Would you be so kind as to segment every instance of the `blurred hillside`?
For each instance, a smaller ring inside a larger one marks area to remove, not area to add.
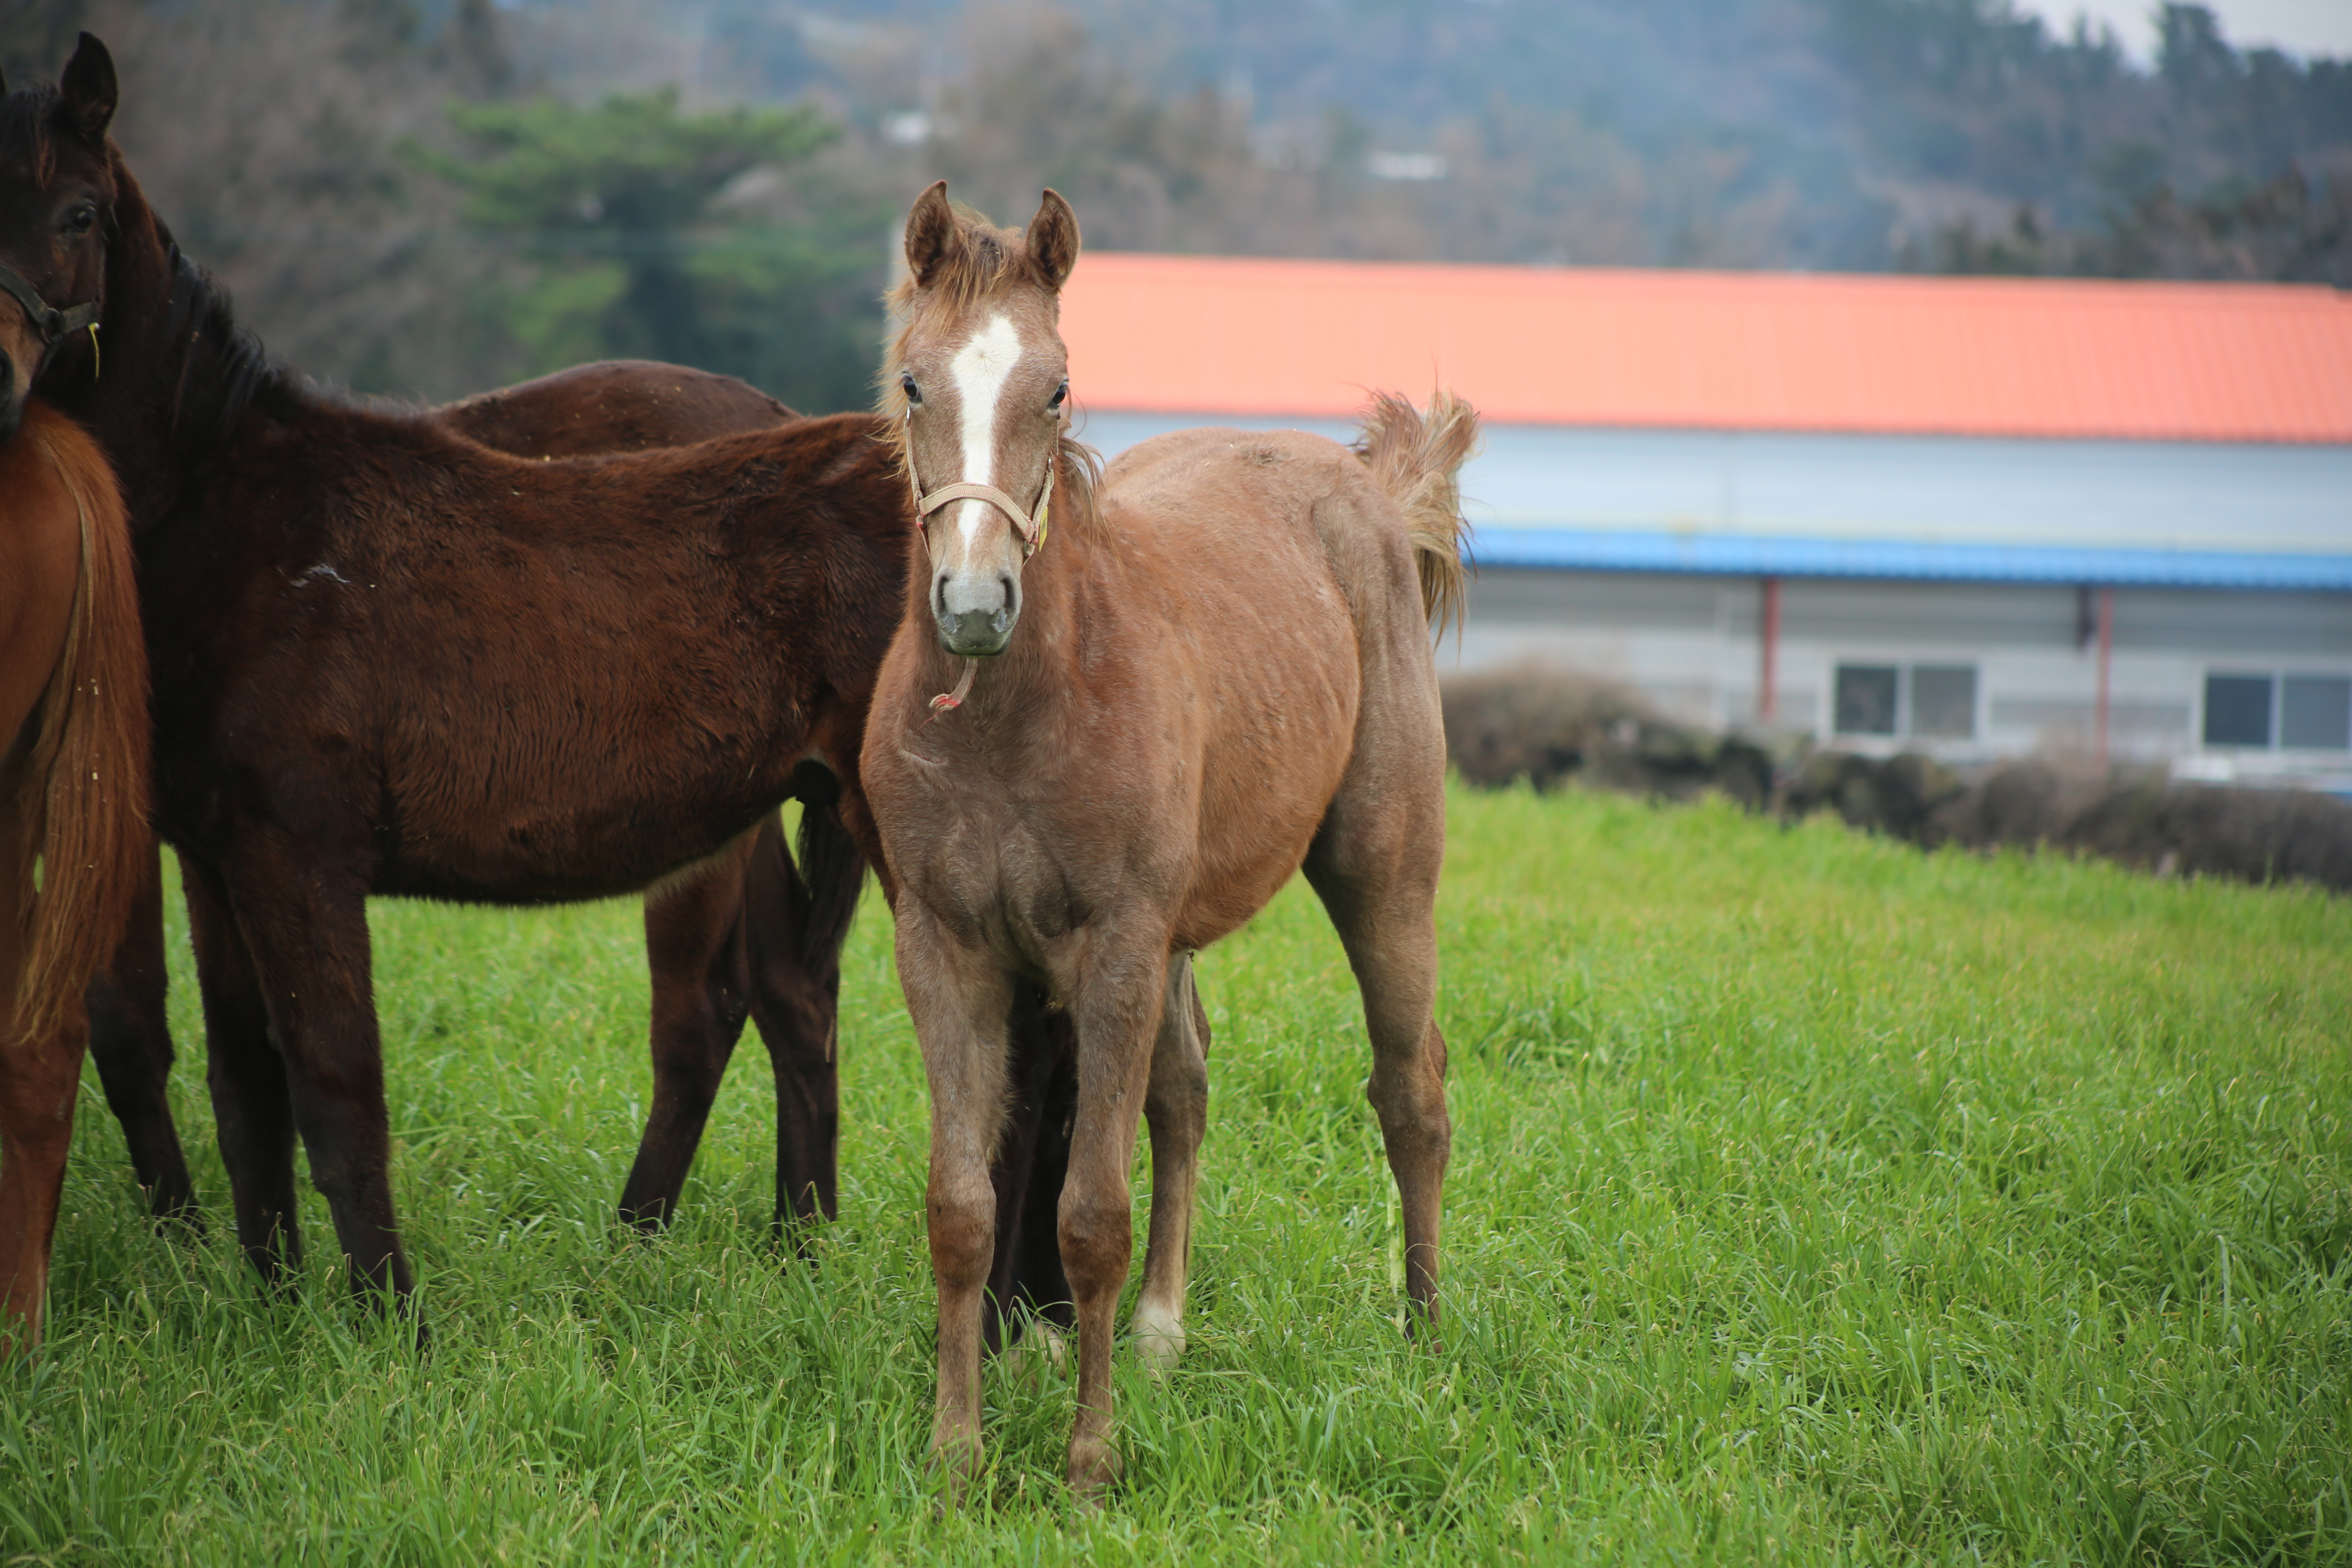
[[[660,353],[740,374],[810,409],[863,402],[894,216],[930,177],[1006,221],[1024,220],[1045,183],[1073,197],[1091,244],[1101,247],[1452,260],[2352,280],[2352,64],[2233,48],[2201,6],[2165,5],[2157,62],[2140,70],[2104,32],[2063,36],[1991,0],[1152,0],[1010,5],[886,0],[831,11],[764,0],[16,0],[0,29],[0,65],[11,80],[54,71],[82,26],[109,40],[127,79],[118,133],[160,208],[280,354],[360,388],[446,396],[601,353]]]

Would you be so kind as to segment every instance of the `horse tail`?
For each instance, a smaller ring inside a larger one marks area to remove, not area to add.
[[[77,509],[82,563],[63,652],[40,701],[38,725],[25,784],[41,879],[30,911],[30,941],[16,1007],[16,1026],[36,1037],[53,1031],[81,1004],[85,988],[120,939],[153,846],[148,829],[149,745],[148,670],[127,517],[112,471],[100,449],[77,426],[38,405],[30,405],[20,436],[37,442]]]
[[[1459,469],[1476,448],[1480,421],[1473,406],[1442,385],[1434,389],[1426,410],[1416,410],[1408,399],[1392,393],[1377,393],[1361,419],[1361,435],[1354,448],[1405,518],[1419,577],[1425,616],[1441,629],[1459,620],[1465,609],[1465,576],[1461,550],[1470,530],[1461,515]]]

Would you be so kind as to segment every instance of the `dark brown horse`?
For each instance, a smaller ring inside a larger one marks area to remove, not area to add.
[[[122,927],[148,838],[146,673],[127,520],[110,469],[96,444],[60,415],[10,398],[7,422],[15,431],[0,442],[0,1356],[38,1343],[51,1246],[79,1077],[85,1031],[79,994]],[[32,312],[14,300],[0,301],[0,347],[15,378],[29,379],[50,349]]]
[[[1056,1222],[1079,1333],[1078,1410],[1067,1456],[1070,1485],[1091,1497],[1115,1474],[1110,1376],[1112,1320],[1131,1261],[1130,1170],[1139,1114],[1150,1121],[1154,1177],[1148,1255],[1133,1326],[1149,1363],[1181,1352],[1192,1199],[1207,1092],[1189,956],[1248,921],[1302,867],[1338,930],[1361,989],[1374,1063],[1369,1086],[1402,1200],[1408,1291],[1418,1319],[1435,1319],[1441,1188],[1449,1149],[1433,909],[1443,853],[1444,751],[1428,625],[1461,595],[1455,473],[1475,438],[1475,416],[1442,393],[1424,416],[1397,398],[1376,402],[1356,450],[1306,434],[1197,430],[1160,437],[1124,454],[1095,486],[1087,454],[1065,435],[1068,364],[1057,330],[1059,291],[1079,255],[1076,217],[1051,191],[1024,235],[952,210],[940,184],[914,205],[886,395],[928,545],[877,689],[861,761],[867,800],[898,882],[898,966],[923,1054],[932,1106],[928,1230],[940,1297],[935,1453],[962,1475],[982,1458],[977,1352],[997,1197],[991,1175],[1007,1102],[1006,1005],[1020,984],[1042,985],[1076,1022],[1076,1105]]]
[[[642,1223],[658,1223],[673,1210],[700,1130],[689,1106],[707,1103],[750,1011],[771,1046],[780,1089],[777,1170],[780,1216],[794,1194],[814,1193],[821,1211],[833,1212],[835,1109],[832,1062],[810,1069],[793,1040],[832,1027],[833,984],[823,961],[811,972],[802,950],[837,946],[840,932],[806,930],[814,903],[843,911],[837,889],[810,890],[785,853],[779,823],[769,821],[734,863],[646,906],[656,1058],[679,1065],[662,1086],[685,1090],[689,1114],[656,1118],[664,1133],[642,1152],[623,1202],[624,1213]],[[537,458],[641,451],[772,427],[795,416],[780,403],[735,378],[653,362],[620,361],[584,365],[443,406],[427,416],[446,429],[516,456]],[[167,983],[161,868],[148,860],[121,942],[89,988],[89,1046],[109,1105],[122,1126],[136,1176],[158,1218],[196,1224],[196,1198],[165,1093],[174,1053],[165,1010]],[[819,879],[863,876],[858,858],[803,851]]]
[[[782,798],[813,802],[818,861],[872,841],[856,770],[870,684],[899,609],[910,524],[894,458],[871,416],[835,416],[678,450],[595,460],[527,461],[457,436],[429,417],[348,406],[269,365],[199,270],[180,258],[106,135],[117,96],[110,60],[86,35],[56,89],[31,89],[0,103],[0,249],[47,300],[104,306],[102,374],[92,346],[70,338],[46,369],[43,391],[86,421],[111,455],[131,506],[155,689],[156,822],[182,858],[205,1004],[216,1121],[246,1250],[271,1279],[297,1249],[291,1146],[299,1130],[358,1289],[410,1289],[390,1201],[381,1058],[363,910],[370,893],[529,904],[659,888],[673,899],[720,868]],[[672,1053],[656,1028],[655,1113],[630,1193],[654,1153],[682,1168],[718,1075],[706,1052]],[[796,1081],[832,1084],[830,1005],[780,1052]],[[838,935],[857,884],[803,862],[817,900],[802,932]],[[803,942],[803,968],[830,981],[829,958]]]

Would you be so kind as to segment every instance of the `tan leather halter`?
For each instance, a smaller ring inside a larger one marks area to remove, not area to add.
[[[960,500],[976,500],[994,507],[1010,520],[1022,544],[1024,561],[1046,542],[1050,523],[1050,505],[1060,458],[1058,447],[1047,464],[1045,480],[1034,513],[1026,512],[1006,492],[987,484],[958,482],[924,494],[915,469],[909,426],[905,435],[905,459],[919,531],[926,528],[931,514]]]

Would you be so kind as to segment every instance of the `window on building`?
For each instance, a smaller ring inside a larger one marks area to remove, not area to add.
[[[1907,732],[1916,737],[1942,739],[1973,739],[1975,732],[1977,671],[1974,666],[1913,666],[1908,672],[1910,697]]]
[[[2352,677],[2286,675],[2282,681],[2281,744],[2290,749],[2352,750]]]
[[[1839,734],[1889,735],[1896,734],[1899,669],[1895,666],[1839,665],[1835,676],[1834,728]]]
[[[2212,672],[2206,679],[2203,736],[2205,745],[2254,749],[2352,750],[2352,676],[2283,673]]]
[[[1976,732],[1978,670],[1971,665],[1912,665],[1841,664],[1835,668],[1833,731],[1838,734],[1863,736],[1906,736],[1923,739],[1972,739]]]

